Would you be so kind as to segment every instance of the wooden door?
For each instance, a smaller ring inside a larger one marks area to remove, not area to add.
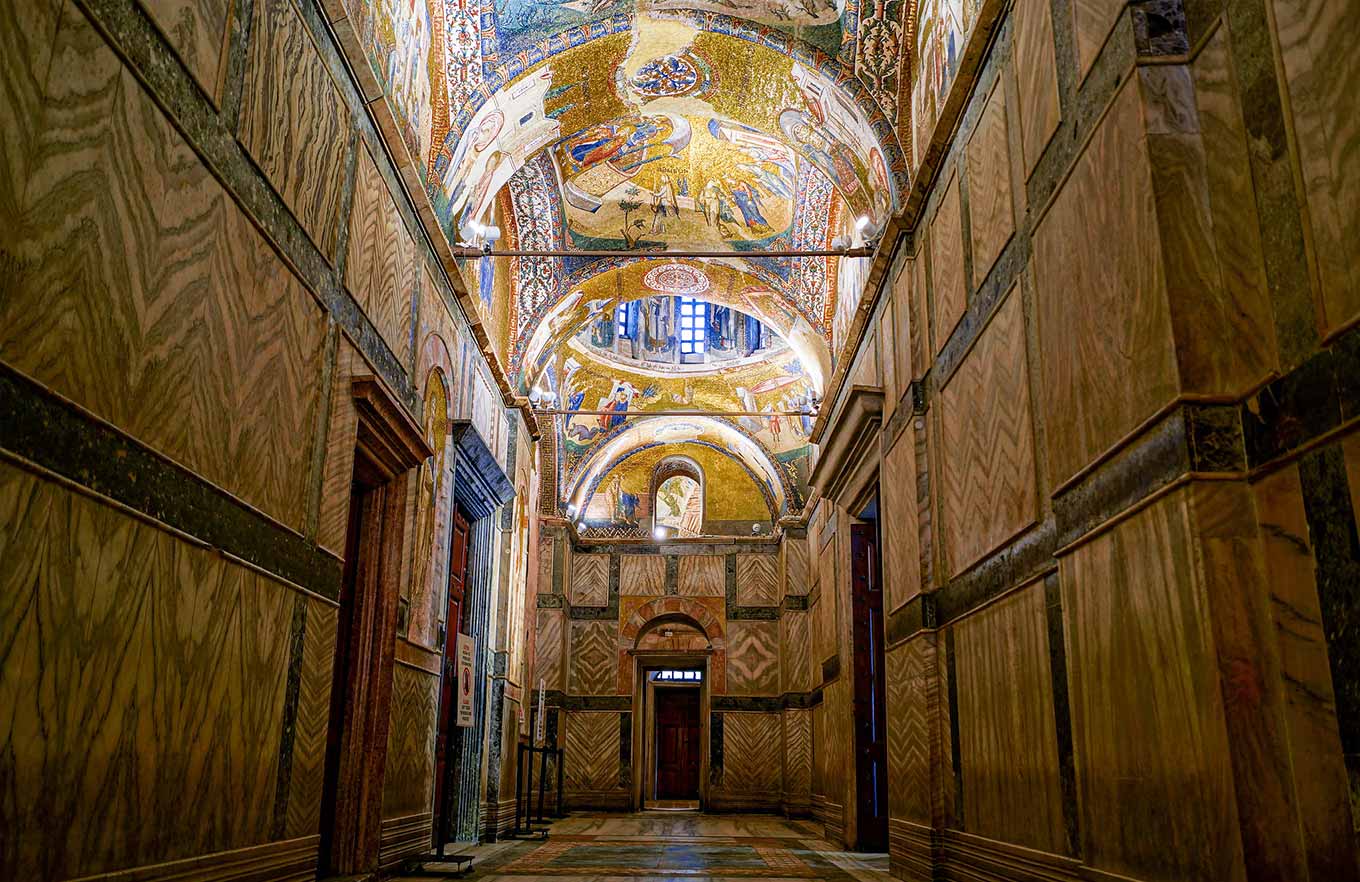
[[[883,608],[876,524],[860,523],[851,526],[852,576],[852,634],[854,669],[854,714],[856,763],[857,847],[864,851],[887,851],[887,771]]]
[[[450,550],[449,578],[445,624],[446,633],[441,678],[439,711],[436,735],[435,799],[434,803],[436,815],[434,827],[435,847],[442,844],[440,840],[448,837],[455,808],[446,784],[451,761],[453,733],[455,728],[455,710],[458,690],[457,663],[457,636],[463,629],[462,619],[466,587],[469,534],[469,524],[460,511],[455,511]]]
[[[657,688],[656,693],[656,711],[657,799],[697,799],[699,794],[700,752],[700,725],[699,688]]]

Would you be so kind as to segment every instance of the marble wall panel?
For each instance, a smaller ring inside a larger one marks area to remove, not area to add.
[[[1143,139],[1138,89],[1125,83],[1052,206],[1036,227],[1034,239],[1036,298],[1047,431],[1047,469],[1053,486],[1064,482],[1173,398],[1177,391],[1177,372],[1148,158]]]
[[[900,393],[896,371],[897,361],[896,357],[894,303],[890,297],[885,300],[877,325],[878,345],[880,356],[880,367],[884,397],[883,421],[885,425],[893,416]]]
[[[0,221],[0,242],[6,250],[12,250],[10,237],[17,232],[24,192],[30,177],[39,134],[44,120],[44,91],[63,0],[5,0],[0,6],[0,114],[7,124],[0,126]]]
[[[1014,30],[1013,57],[1018,82],[1019,122],[1026,175],[1032,172],[1060,121],[1060,113],[1052,14],[1049,0],[1017,0],[1014,9]]]
[[[541,678],[549,690],[562,690],[566,688],[564,656],[566,633],[566,616],[563,610],[547,608],[536,609],[536,630],[534,644],[535,659],[533,669],[534,689]]]
[[[780,628],[782,647],[780,666],[782,691],[806,691],[812,688],[811,677],[811,652],[810,615],[806,611],[786,610],[780,618]]]
[[[1226,371],[1232,382],[1222,385],[1226,388],[1251,382],[1279,364],[1275,328],[1270,316],[1261,236],[1241,97],[1232,65],[1227,32],[1219,28],[1208,41],[1192,65],[1198,120],[1203,146],[1213,241],[1226,311],[1252,318],[1252,326],[1234,334],[1231,347],[1215,339],[1210,342],[1226,357],[1241,360],[1234,368]]]
[[[332,378],[322,474],[322,490],[319,504],[317,538],[318,544],[341,558],[344,554],[347,535],[349,505],[352,487],[355,446],[357,439],[358,416],[353,397],[352,380],[357,370],[366,371],[366,366],[352,345],[342,337],[338,341]]]
[[[786,537],[782,544],[781,552],[784,559],[784,592],[789,595],[806,596],[810,589],[809,578],[808,545],[806,538]]]
[[[736,561],[736,601],[739,606],[778,606],[782,600],[780,593],[777,555],[767,554],[738,554]]]
[[[1360,59],[1350,46],[1360,28],[1360,6],[1332,0],[1272,0],[1273,21],[1276,31],[1278,65],[1282,66],[1288,94],[1287,112],[1291,114],[1298,168],[1307,198],[1306,217],[1312,237],[1312,256],[1320,284],[1325,326],[1331,332],[1360,315],[1360,261],[1356,261],[1356,242],[1360,241]]]
[[[400,363],[409,365],[412,349],[412,301],[422,276],[413,243],[386,183],[366,148],[359,152],[352,211],[349,218],[348,252],[345,264],[344,282]]]
[[[931,251],[932,310],[934,352],[939,353],[966,309],[967,297],[962,246],[961,208],[958,177],[952,174],[944,187],[937,211],[930,224],[929,242]]]
[[[432,811],[435,761],[434,755],[436,715],[439,697],[439,678],[423,670],[398,662],[393,667],[392,699],[382,800],[382,817],[397,818]]]
[[[679,558],[677,587],[679,595],[690,596],[724,596],[726,589],[726,558],[720,555],[684,555]]]
[[[1084,79],[1127,5],[1125,0],[1072,0],[1071,11],[1079,79]]]
[[[793,801],[806,801],[811,794],[813,752],[812,725],[813,711],[804,709],[788,709],[782,713],[785,754],[783,787],[786,799]]]
[[[600,791],[617,789],[620,784],[620,750],[621,744],[618,712],[565,711],[563,715],[565,719],[564,789],[570,791]]]
[[[926,824],[930,823],[931,769],[930,720],[928,700],[933,649],[928,638],[922,636],[895,647],[885,655],[885,677],[887,708],[889,817]]]
[[[618,626],[617,622],[591,621],[572,621],[570,631],[570,646],[568,680],[568,690],[575,695],[611,695],[616,693],[618,686]]]
[[[949,574],[959,573],[1035,521],[1038,514],[1037,478],[1027,364],[1024,319],[1018,288],[1013,288],[940,394],[942,536]]]
[[[1043,582],[1037,582],[953,625],[958,704],[957,715],[967,830],[987,837],[1049,852],[1066,852],[1066,832],[1064,827]]]
[[[997,82],[969,139],[966,149],[973,281],[976,286],[983,280],[1015,230],[1006,99],[1003,76]]]
[[[1214,880],[1239,878],[1242,860],[1232,765],[1229,755],[1211,624],[1197,573],[1188,491],[1183,488],[1159,500],[1060,557],[1083,860],[1095,868],[1133,877]]]
[[[0,667],[0,775],[6,782],[6,836],[0,851],[0,876],[10,879],[64,879],[264,843],[271,835],[295,593],[285,586],[115,509],[0,462],[0,558],[10,563],[0,571],[0,632],[6,635],[5,664]]]
[[[666,561],[663,556],[651,554],[623,554],[620,559],[620,594],[640,596],[660,596],[665,594]]]
[[[0,350],[6,362],[293,528],[303,529],[312,434],[319,401],[325,318],[319,308],[79,11],[67,7],[57,38],[45,117],[37,127],[24,202],[0,226],[16,263],[0,302]]]
[[[775,746],[780,744],[782,725],[779,713],[725,712],[723,716],[723,791],[729,794],[777,797],[781,789],[781,756]]]
[[[334,253],[346,151],[350,134],[350,115],[292,0],[257,0],[253,5],[250,48],[242,90],[238,137],[322,252],[329,256]]]
[[[883,510],[882,523],[884,546],[882,553],[884,565],[885,613],[891,613],[921,592],[920,542],[916,484],[916,433],[914,428],[906,428],[898,437],[893,446],[883,458],[883,476],[880,484]]]
[[[1249,194],[1250,170],[1241,131],[1222,130],[1236,109],[1236,99],[1209,96],[1211,106],[1233,105],[1205,131],[1198,112],[1195,77],[1189,67],[1178,65],[1141,66],[1137,74],[1151,170],[1168,301],[1170,305],[1181,391],[1210,395],[1243,395],[1254,389],[1276,368],[1273,310],[1259,274],[1255,283],[1244,284],[1229,275],[1233,261],[1245,260],[1256,273],[1260,259],[1250,250],[1251,232],[1256,227],[1254,197]],[[1201,60],[1222,80],[1231,81],[1225,47],[1219,45],[1215,63],[1213,50]],[[1225,239],[1234,241],[1220,257],[1218,243]]]
[[[225,50],[227,43],[227,26],[233,5],[232,0],[140,0],[140,5],[144,7],[205,93],[216,102],[221,97],[225,70]]]
[[[609,580],[610,556],[603,554],[577,554],[572,557],[571,567],[570,602],[576,606],[603,607],[609,605]]]
[[[913,354],[912,337],[913,332],[919,333],[921,328],[916,328],[914,319],[916,307],[912,299],[923,295],[912,283],[916,275],[914,259],[906,258],[895,270],[892,285],[893,317],[894,327],[893,331],[895,370],[899,388],[898,399],[917,374],[917,364]]]
[[[727,690],[732,695],[777,695],[779,691],[779,623],[771,621],[747,621],[735,620],[728,623],[727,634]]]
[[[298,710],[293,744],[285,827],[286,838],[309,836],[319,829],[323,786],[338,617],[337,607],[315,598],[309,598],[307,602],[302,661],[299,679]]]
[[[1261,479],[1252,489],[1259,527],[1285,697],[1285,720],[1288,730],[1290,760],[1310,878],[1344,878],[1355,873],[1353,831],[1349,822],[1351,797],[1339,733],[1333,680],[1317,587],[1317,568],[1297,464],[1292,464]],[[1353,468],[1350,482],[1353,500],[1360,495],[1360,461]],[[1347,444],[1360,453],[1360,435],[1353,435]]]

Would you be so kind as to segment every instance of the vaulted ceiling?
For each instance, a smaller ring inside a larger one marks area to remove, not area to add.
[[[450,244],[494,245],[499,249],[621,252],[616,256],[528,256],[469,260],[460,267],[495,353],[511,383],[536,401],[569,410],[598,410],[622,401],[627,415],[564,414],[555,418],[560,504],[579,517],[615,518],[620,493],[650,492],[634,469],[655,467],[646,451],[662,444],[682,445],[701,467],[726,474],[765,510],[714,522],[773,521],[802,505],[813,454],[800,416],[778,415],[807,408],[822,391],[835,359],[832,328],[839,298],[860,296],[843,257],[761,257],[770,251],[842,248],[871,243],[900,203],[908,172],[896,135],[906,2],[860,7],[858,0],[501,0],[351,0],[359,37],[421,177],[437,223]],[[680,296],[701,301],[714,348],[746,347],[740,358],[700,359],[680,355]],[[595,342],[616,317],[632,315],[649,343],[637,362]],[[666,256],[677,249],[723,252],[722,259]],[[614,504],[606,510],[593,497],[607,476]]]

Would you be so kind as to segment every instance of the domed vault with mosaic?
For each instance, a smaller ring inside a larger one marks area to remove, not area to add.
[[[574,518],[580,531],[611,536],[765,534],[804,506],[817,449],[809,442],[818,403],[835,370],[870,262],[844,253],[873,245],[904,197],[909,160],[896,134],[907,4],[860,6],[858,0],[695,0],[470,3],[351,0],[350,16],[444,241],[436,245],[462,277],[471,320],[510,388],[536,406],[553,461],[545,465],[544,513]]]

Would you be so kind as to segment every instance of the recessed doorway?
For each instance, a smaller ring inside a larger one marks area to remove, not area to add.
[[[654,734],[655,752],[654,777],[655,808],[697,808],[699,795],[700,755],[700,697],[697,679],[692,680],[657,680]],[[696,674],[700,672],[661,671],[656,673]]]
[[[708,656],[687,653],[638,659],[638,678],[635,696],[634,737],[641,748],[634,757],[635,782],[634,805],[641,810],[697,811],[702,808],[706,795],[708,719],[707,704]]]

